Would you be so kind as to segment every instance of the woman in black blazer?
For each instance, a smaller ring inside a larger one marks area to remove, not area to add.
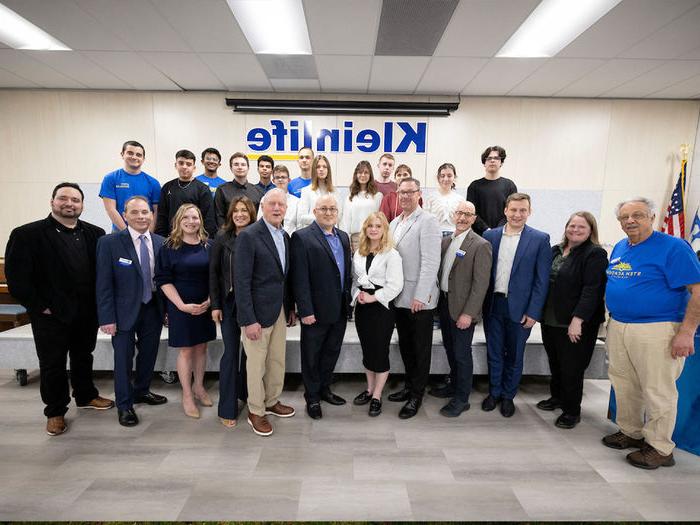
[[[238,398],[245,400],[246,392],[245,354],[240,352],[241,331],[236,318],[235,298],[233,286],[234,259],[235,245],[239,232],[255,220],[256,214],[254,203],[245,196],[239,196],[232,199],[226,215],[224,224],[217,234],[211,251],[209,277],[212,317],[214,321],[220,323],[224,346],[224,350],[219,367],[219,392],[218,413],[221,423],[228,428],[235,428],[238,415]]]
[[[537,408],[550,411],[562,407],[562,413],[555,423],[558,428],[573,429],[580,420],[584,373],[590,362],[595,345],[599,327],[605,318],[604,295],[608,261],[606,252],[599,244],[595,217],[590,212],[582,211],[573,214],[566,223],[564,236],[561,243],[552,247],[553,257],[549,289],[542,322],[542,338],[548,357],[551,373],[550,398],[539,402]]]

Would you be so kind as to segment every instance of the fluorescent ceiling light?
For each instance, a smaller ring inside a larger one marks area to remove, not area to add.
[[[308,55],[312,52],[303,8],[301,0],[226,0],[229,6],[253,50],[257,54]]]
[[[0,41],[15,49],[30,50],[69,51],[72,50],[61,42],[27,20],[0,3]]]
[[[555,55],[619,3],[622,0],[542,0],[529,16],[495,56],[498,57],[550,57]]]

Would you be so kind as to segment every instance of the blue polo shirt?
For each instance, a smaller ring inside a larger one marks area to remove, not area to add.
[[[115,200],[117,211],[121,214],[124,210],[124,204],[130,197],[138,195],[145,197],[151,206],[158,204],[160,195],[161,185],[155,178],[142,171],[138,174],[131,174],[121,168],[107,174],[104,178],[102,182],[99,194],[100,198],[107,198]]]
[[[656,231],[648,239],[636,245],[630,245],[627,239],[620,240],[613,249],[607,271],[606,302],[612,318],[619,322],[628,323],[682,322],[690,295],[686,286],[700,282],[700,263],[687,241]]]

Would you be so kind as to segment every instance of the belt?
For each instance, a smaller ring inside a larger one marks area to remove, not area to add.
[[[496,297],[506,298],[507,296],[507,294],[499,292],[495,292],[492,294]]]

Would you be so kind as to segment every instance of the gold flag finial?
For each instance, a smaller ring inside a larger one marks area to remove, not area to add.
[[[688,157],[690,148],[690,144],[686,143],[684,143],[680,145],[681,160],[686,161],[688,160]]]

